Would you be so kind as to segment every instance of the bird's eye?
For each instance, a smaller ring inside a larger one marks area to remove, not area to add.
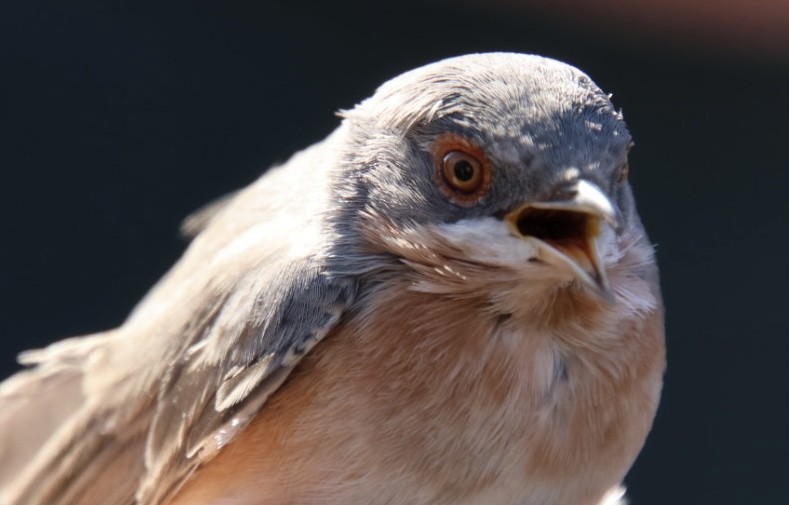
[[[433,154],[436,165],[436,181],[442,191],[454,203],[465,206],[473,205],[487,192],[490,186],[490,165],[483,151],[462,136],[454,134],[446,134],[437,138],[433,146]]]
[[[463,193],[472,193],[478,189],[483,181],[481,162],[469,154],[462,151],[450,151],[444,157],[442,161],[442,171],[444,179],[451,188]]]

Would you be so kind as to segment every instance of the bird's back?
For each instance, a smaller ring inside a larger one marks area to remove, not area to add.
[[[300,279],[299,268],[311,262],[322,233],[314,230],[322,216],[332,148],[330,139],[294,156],[285,166],[274,169],[249,187],[202,215],[192,231],[200,231],[183,257],[143,300],[120,328],[109,332],[66,340],[37,351],[23,353],[20,362],[33,367],[20,372],[0,384],[0,505],[71,505],[88,504],[125,505],[143,497],[142,503],[157,504],[169,495],[198,463],[210,458],[217,450],[197,447],[218,433],[226,422],[246,423],[236,406],[244,403],[250,389],[260,388],[266,373],[233,375],[231,359],[251,359],[262,324],[274,324],[278,305],[291,295],[282,289],[284,275],[288,282]],[[219,411],[214,388],[226,383],[223,410]],[[195,377],[179,381],[175,377],[191,372]],[[270,387],[274,390],[283,377],[275,376]],[[269,303],[256,303],[265,292]],[[235,356],[228,350],[226,345],[235,345]],[[193,360],[182,359],[189,352]]]

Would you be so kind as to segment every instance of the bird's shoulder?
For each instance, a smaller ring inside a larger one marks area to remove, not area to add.
[[[106,489],[109,502],[126,503],[136,497],[143,504],[161,503],[198,467],[213,456],[239,432],[287,376],[294,366],[337,322],[354,297],[354,281],[327,273],[326,263],[328,188],[337,159],[330,138],[298,154],[212,210],[184,255],[140,303],[121,327],[104,335],[77,338],[29,355],[28,362],[34,366],[3,386],[0,404],[18,406],[13,414],[0,414],[0,426],[17,423],[41,411],[36,396],[63,404],[62,424],[44,423],[36,441],[46,440],[45,450],[16,452],[24,455],[3,478],[1,498],[10,502],[71,504]],[[7,435],[0,445],[4,452],[15,450]],[[48,386],[66,390],[43,396],[38,394]],[[21,426],[3,431],[19,437]],[[108,462],[114,452],[122,467]],[[80,475],[75,475],[71,464],[80,464]]]

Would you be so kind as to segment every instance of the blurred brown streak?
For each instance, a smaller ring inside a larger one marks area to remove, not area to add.
[[[501,6],[510,9],[535,12],[588,27],[598,27],[613,32],[608,35],[623,35],[650,43],[728,56],[773,60],[789,60],[789,0],[564,0],[491,0]],[[487,2],[483,0],[472,0],[479,5]]]

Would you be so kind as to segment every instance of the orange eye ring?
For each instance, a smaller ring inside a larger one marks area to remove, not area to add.
[[[464,206],[470,206],[476,203],[490,189],[490,163],[482,150],[462,136],[455,134],[445,134],[438,137],[433,144],[433,155],[436,166],[436,182],[443,193],[454,203]]]

